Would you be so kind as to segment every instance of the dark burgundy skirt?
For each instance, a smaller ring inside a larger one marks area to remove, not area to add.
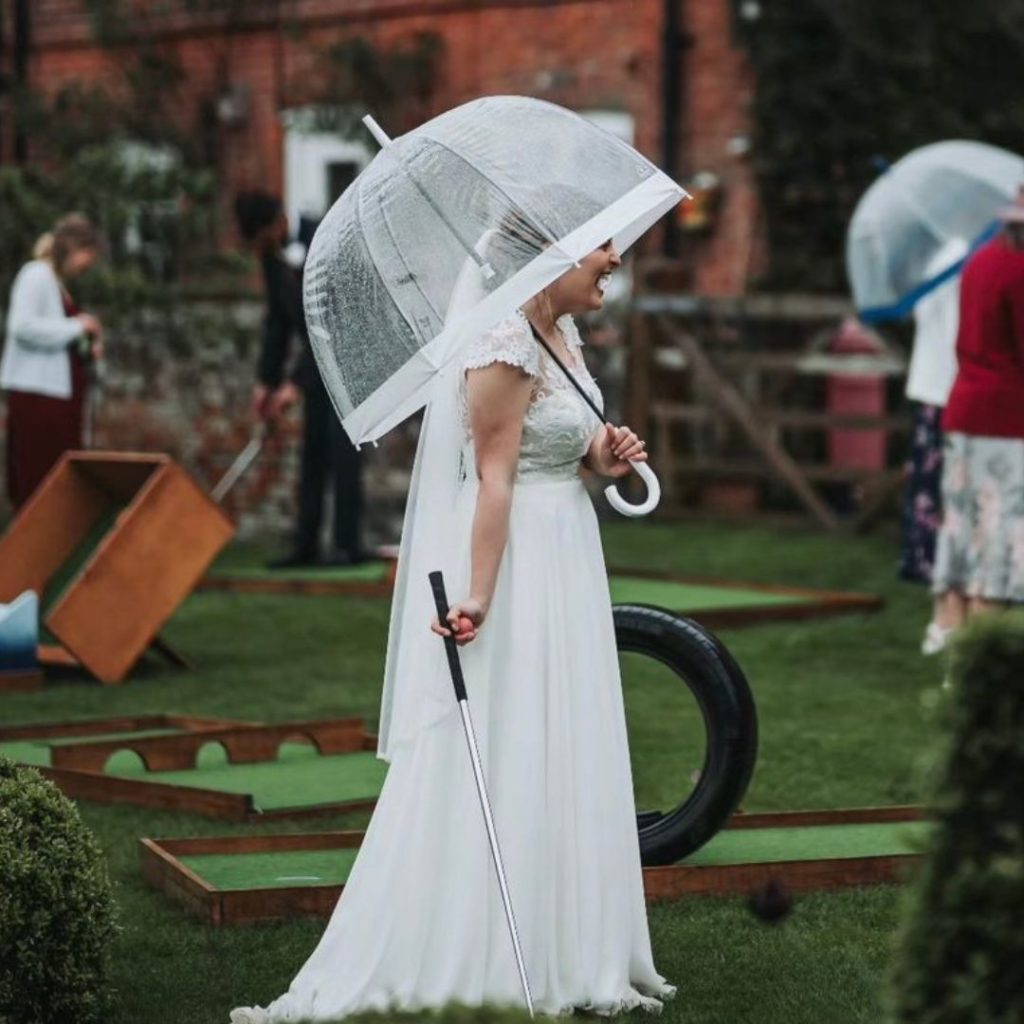
[[[82,361],[74,350],[69,350],[73,394],[66,399],[13,390],[7,392],[7,424],[6,457],[8,494],[15,510],[22,506],[65,451],[83,447],[84,405],[86,374]]]

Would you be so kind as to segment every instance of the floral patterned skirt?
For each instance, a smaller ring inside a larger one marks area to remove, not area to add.
[[[933,585],[936,594],[955,589],[969,596],[1004,602],[1024,602],[1024,439],[980,437],[951,432],[946,436],[943,481],[944,517],[938,540]]]
[[[924,403],[915,403],[910,450],[905,468],[906,482],[901,520],[901,551],[899,575],[903,580],[928,584],[932,579],[936,540],[942,517],[941,491],[943,459],[943,434],[941,424],[942,408]]]

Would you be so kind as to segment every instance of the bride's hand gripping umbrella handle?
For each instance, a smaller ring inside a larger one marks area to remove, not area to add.
[[[645,483],[647,488],[647,495],[641,503],[633,504],[625,500],[618,492],[615,485],[608,486],[605,490],[605,496],[611,506],[620,514],[630,517],[642,517],[653,511],[659,503],[661,495],[661,486],[657,476],[646,462],[630,460],[631,467]]]
[[[647,496],[642,502],[635,504],[628,503],[618,492],[614,484],[605,489],[605,496],[613,508],[621,514],[630,517],[642,517],[653,511],[658,505],[661,495],[660,483],[656,475],[645,462],[630,460],[630,465],[647,485]],[[606,423],[603,413],[558,355],[530,321],[530,329],[537,343],[545,349],[580,396],[601,423]]]

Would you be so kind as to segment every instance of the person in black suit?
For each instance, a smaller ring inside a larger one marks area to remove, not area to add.
[[[292,257],[293,247],[288,245],[288,225],[280,200],[266,192],[242,192],[236,197],[235,212],[241,235],[260,255],[267,304],[252,404],[253,416],[271,424],[302,396],[304,417],[297,519],[292,550],[286,556],[270,564],[271,568],[323,565],[354,565],[367,560],[360,541],[363,495],[360,453],[345,434],[320,377],[309,343],[303,308],[301,259]],[[334,493],[333,550],[321,558],[319,539],[325,491],[329,479]]]

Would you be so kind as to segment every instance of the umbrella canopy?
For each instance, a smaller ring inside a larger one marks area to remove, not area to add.
[[[1011,152],[986,144],[955,139],[925,146],[909,153],[886,170],[864,194],[856,208],[847,233],[846,256],[848,277],[859,314],[866,320],[892,319],[906,315],[925,293],[959,270],[960,262],[928,276],[926,267],[948,240],[961,239],[973,247],[992,232],[997,209],[1011,201],[1024,181],[1024,160]]]
[[[484,97],[454,109],[387,144],[333,206],[314,235],[305,269],[304,301],[311,344],[324,380],[347,433],[356,444],[378,438],[426,403],[436,373],[453,359],[462,345],[502,319],[611,237],[621,253],[685,195],[685,191],[626,143],[572,112],[544,101],[520,97]],[[469,304],[463,298],[467,259],[479,268],[480,294]]]

